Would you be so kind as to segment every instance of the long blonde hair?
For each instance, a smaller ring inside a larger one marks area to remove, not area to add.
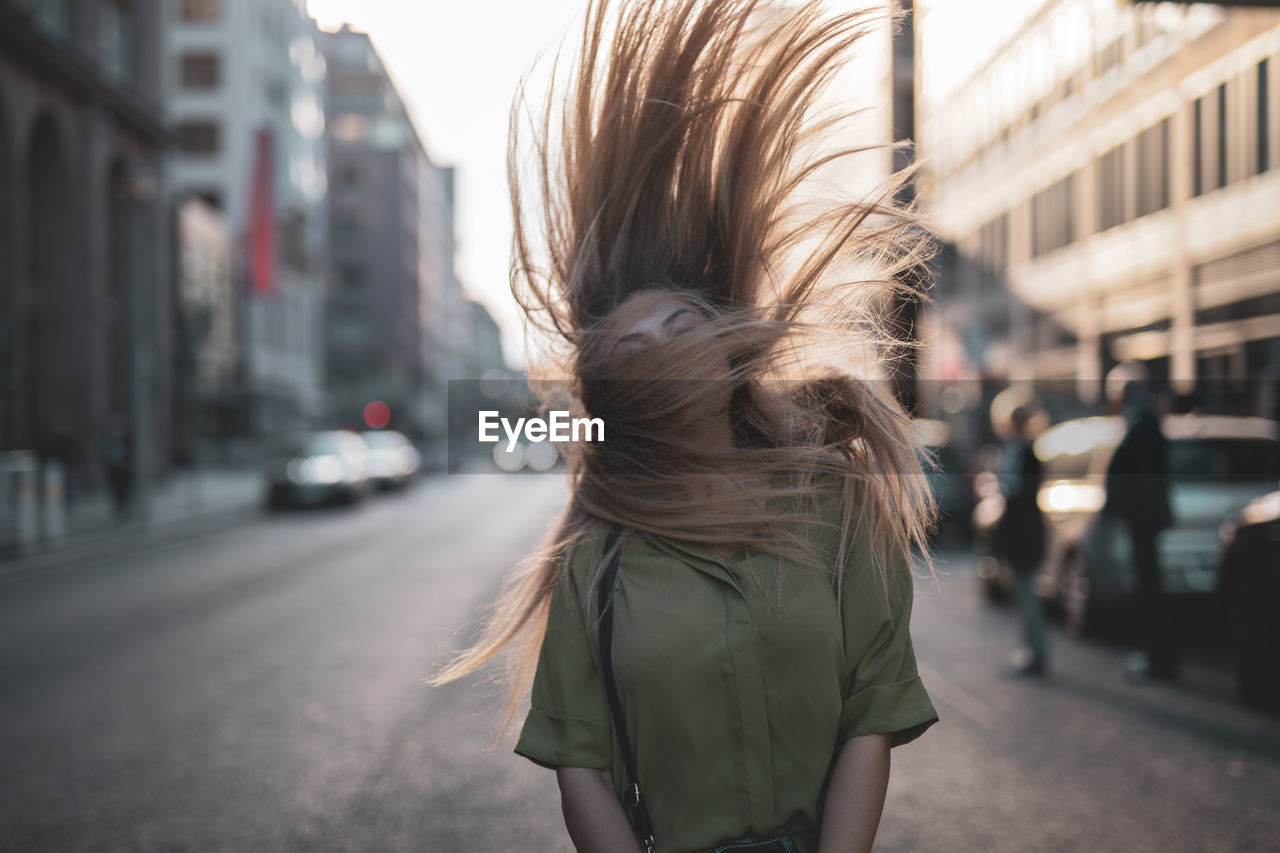
[[[504,653],[509,690],[504,733],[531,684],[556,582],[567,583],[567,555],[603,523],[702,544],[746,544],[795,568],[827,572],[839,597],[854,536],[867,543],[867,571],[907,571],[902,555],[925,542],[934,512],[909,418],[884,381],[908,345],[893,330],[893,306],[921,297],[914,282],[932,247],[914,212],[895,200],[908,175],[898,172],[866,200],[816,196],[826,167],[872,146],[823,151],[820,146],[845,115],[815,115],[819,97],[855,43],[880,21],[885,9],[827,15],[815,0],[795,4],[757,0],[652,0],[627,3],[614,15],[607,0],[592,0],[561,113],[555,84],[535,125],[536,213],[542,229],[532,231],[520,171],[522,96],[513,105],[508,163],[514,223],[512,290],[531,327],[551,343],[530,377],[541,394],[606,422],[607,441],[571,445],[567,468],[572,497],[543,540],[508,576],[479,639],[432,678],[436,685],[461,678]],[[705,321],[632,359],[619,359],[615,307],[647,288],[672,293],[698,309]],[[711,384],[726,394],[734,447],[716,452],[687,439]],[[803,530],[829,483],[838,484],[840,517],[817,520],[839,531],[836,549],[821,548]],[[702,495],[691,484],[731,481],[741,485],[737,494]]]

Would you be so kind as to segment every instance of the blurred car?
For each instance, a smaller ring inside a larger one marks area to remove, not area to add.
[[[921,418],[912,421],[920,442],[930,459],[924,460],[925,474],[939,509],[939,520],[936,533],[940,537],[950,536],[966,543],[971,537],[971,519],[975,503],[973,484],[951,442],[952,429],[945,421]]]
[[[1280,710],[1280,611],[1280,491],[1274,491],[1257,499],[1223,523],[1220,532],[1224,548],[1219,568],[1221,600],[1229,617],[1235,663],[1237,697],[1244,702]]]
[[[402,433],[392,430],[363,431],[362,436],[367,447],[366,458],[366,473],[373,486],[384,489],[404,487],[420,469],[421,459],[419,452]]]
[[[366,443],[357,433],[344,429],[291,435],[272,448],[267,461],[268,505],[273,508],[334,502],[352,503],[364,498],[368,488],[366,469]]]
[[[1136,598],[1137,586],[1129,538],[1122,522],[1099,514],[1106,498],[1105,475],[1113,452],[1125,434],[1125,423],[1118,417],[1090,417],[1063,422],[1044,431],[1033,446],[1044,467],[1038,503],[1045,515],[1048,534],[1040,590],[1053,611],[1064,617],[1069,629],[1087,629],[1103,615],[1118,615]],[[1209,595],[1215,592],[1220,549],[1219,528],[1224,519],[1273,487],[1280,476],[1280,425],[1261,418],[1192,415],[1165,415],[1161,427],[1169,443],[1169,483],[1174,522],[1157,538],[1164,590],[1174,595]],[[1003,512],[1003,497],[990,488],[973,511],[980,577],[992,598],[1005,594],[1011,583],[1008,569],[990,555],[990,533]]]

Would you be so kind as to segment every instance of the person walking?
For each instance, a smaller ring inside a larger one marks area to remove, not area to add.
[[[516,125],[509,169],[515,218],[513,293],[548,347],[530,373],[538,394],[603,421],[607,440],[566,444],[570,499],[542,542],[508,577],[477,640],[433,676],[432,684],[449,683],[503,656],[509,681],[506,723],[530,700],[514,752],[556,773],[567,833],[583,853],[821,852],[871,850],[886,796],[891,749],[913,741],[939,720],[918,670],[910,632],[914,551],[928,564],[927,539],[935,514],[910,418],[892,394],[883,367],[903,354],[891,309],[931,249],[926,233],[896,200],[901,174],[867,200],[822,197],[835,184],[820,177],[830,117],[813,120],[811,108],[847,54],[884,11],[830,13],[820,0],[797,3],[725,0],[590,3],[564,109],[540,109],[533,150],[541,235],[530,236]]]
[[[996,554],[1009,563],[1013,573],[1015,594],[1022,622],[1025,645],[1011,653],[1006,662],[1008,669],[1017,675],[1046,675],[1048,663],[1048,634],[1043,602],[1037,588],[1037,577],[1043,559],[1045,544],[1044,518],[1038,504],[1041,475],[1041,465],[1033,450],[1031,428],[1034,413],[1029,406],[1017,406],[1010,414],[1007,438],[1002,449],[1002,466],[999,478],[1006,507],[995,531],[994,540]]]
[[[1172,523],[1168,478],[1168,444],[1152,406],[1147,383],[1143,375],[1126,373],[1116,376],[1121,385],[1120,400],[1127,431],[1109,462],[1105,483],[1106,495],[1103,515],[1122,521],[1131,544],[1139,598],[1139,627],[1144,648],[1126,659],[1126,675],[1130,680],[1141,681],[1150,678],[1172,681],[1177,677],[1178,659],[1172,601],[1164,590],[1157,544],[1158,534]]]

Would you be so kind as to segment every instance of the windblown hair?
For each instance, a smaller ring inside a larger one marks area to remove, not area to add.
[[[510,693],[504,732],[532,682],[554,584],[567,581],[567,556],[604,523],[702,545],[735,544],[777,556],[779,567],[826,572],[841,596],[847,555],[862,541],[869,572],[907,571],[904,555],[925,543],[934,512],[910,421],[885,380],[908,346],[894,313],[917,292],[931,245],[912,208],[895,200],[909,175],[899,172],[866,199],[829,198],[827,172],[842,159],[878,146],[823,149],[847,115],[818,111],[820,98],[860,37],[885,22],[886,8],[827,15],[819,2],[784,3],[765,0],[653,0],[626,3],[615,15],[607,0],[592,0],[563,106],[554,85],[535,126],[537,207],[542,233],[530,229],[520,166],[521,96],[513,106],[508,166],[515,221],[512,288],[531,328],[548,343],[530,378],[544,397],[606,422],[606,442],[567,445],[571,499],[541,544],[509,576],[479,639],[433,678],[433,684],[454,681],[506,652]],[[624,356],[616,309],[630,298],[652,291],[673,295],[693,306],[703,321],[658,345]],[[734,445],[719,452],[689,438],[707,417],[707,400],[725,401]],[[836,532],[834,550],[802,531],[815,522]],[[588,609],[605,556],[595,552],[591,584],[578,597]],[[819,505],[841,508],[817,517]]]

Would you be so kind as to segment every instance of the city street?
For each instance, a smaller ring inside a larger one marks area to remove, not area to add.
[[[493,598],[503,574],[554,517],[566,493],[560,476],[450,475],[425,480],[405,494],[377,496],[358,508],[283,513],[91,559],[83,556],[28,572],[20,565],[0,566],[0,843],[4,850],[278,850],[569,851],[553,775],[510,752],[522,717],[490,752],[501,718],[500,696],[479,677],[441,689],[420,682],[475,630],[477,608]],[[1128,685],[1118,676],[1123,649],[1054,636],[1052,676],[1045,682],[1009,681],[1000,675],[1001,658],[1018,640],[1013,612],[981,604],[963,553],[940,558],[937,584],[921,581],[913,623],[918,659],[942,721],[919,740],[896,751],[878,851],[1224,851],[1273,849],[1280,832],[1280,721],[1232,705],[1225,673],[1194,665],[1178,687]]]

